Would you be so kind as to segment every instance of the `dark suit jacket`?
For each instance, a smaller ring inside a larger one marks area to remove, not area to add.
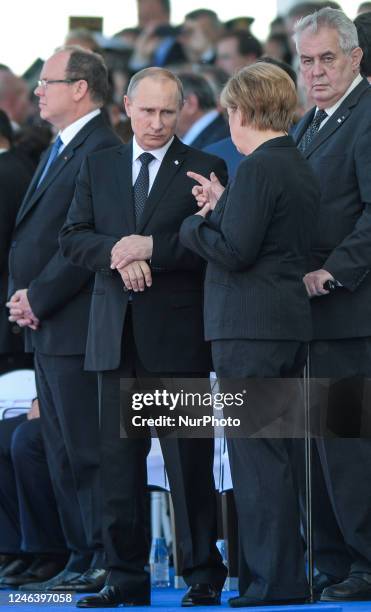
[[[5,306],[8,295],[8,254],[17,213],[33,174],[33,167],[29,160],[20,152],[16,148],[0,154],[0,354],[6,353],[23,352],[24,348],[22,336],[20,328],[16,324],[11,325],[8,321],[9,313]]]
[[[215,155],[224,159],[227,165],[228,171],[229,180],[232,180],[235,176],[240,162],[246,157],[240,153],[239,153],[231,138],[232,137],[228,137],[213,143],[213,144],[206,146],[204,149],[205,152]]]
[[[349,95],[312,141],[305,154],[319,180],[321,189],[321,200],[312,256],[309,270],[326,269],[345,287],[327,295],[311,299],[314,328],[314,338],[333,339],[371,336],[371,276],[369,272],[371,264],[371,90],[368,81],[364,79]],[[294,138],[298,143],[313,116],[314,110],[309,111],[295,129]]]
[[[191,146],[198,149],[202,149],[205,147],[230,135],[229,127],[223,115],[219,114],[196,138],[191,144]]]
[[[190,169],[208,176],[212,170],[225,182],[226,169],[223,161],[182,144],[175,138],[162,163],[148,198],[140,226],[135,228],[132,182],[132,144],[121,146],[89,156],[80,173],[74,200],[61,235],[62,252],[73,262],[96,272],[88,336],[86,368],[98,371],[116,369],[120,365],[122,332],[129,297],[118,272],[110,270],[110,256],[112,247],[122,236],[134,234],[152,235],[154,244],[151,262],[153,286],[143,292],[132,294],[132,313],[135,342],[143,364],[151,372],[195,372],[208,371],[211,365],[209,347],[203,340],[202,301],[202,289],[204,265],[201,259],[180,244],[178,237],[179,228],[183,219],[197,210],[197,206],[190,190],[195,183],[185,175]]]
[[[87,154],[98,149],[111,146],[119,141],[99,115],[87,123],[57,158],[39,188],[35,188],[49,155],[48,149],[38,167],[18,213],[10,251],[9,265],[10,277],[10,294],[17,289],[28,288],[29,301],[34,312],[41,322],[41,328],[34,332],[26,330],[26,344],[28,350],[36,349],[44,353],[60,355],[81,354],[85,352],[87,325],[93,279],[93,275],[86,270],[73,265],[64,259],[59,249],[58,234],[65,220],[68,209],[73,197],[76,177],[83,161]]]
[[[227,339],[308,340],[311,336],[310,308],[302,278],[307,267],[319,196],[317,183],[309,165],[297,150],[290,136],[272,139],[260,146],[240,164],[235,180],[228,186],[209,218],[194,216],[185,220],[181,228],[180,237],[184,245],[205,258],[208,262],[205,284],[205,327],[207,340]]]

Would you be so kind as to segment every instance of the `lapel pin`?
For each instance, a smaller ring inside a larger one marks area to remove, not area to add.
[[[179,161],[177,160],[175,160],[174,163],[175,165],[179,165]]]

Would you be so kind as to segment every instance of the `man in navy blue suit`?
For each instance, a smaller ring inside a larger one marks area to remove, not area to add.
[[[334,601],[371,599],[371,522],[370,518],[371,496],[371,440],[360,438],[363,416],[361,399],[366,379],[371,376],[371,321],[369,309],[371,297],[371,278],[369,273],[371,264],[371,91],[368,81],[359,74],[362,55],[355,26],[340,10],[325,8],[302,19],[296,27],[296,40],[305,87],[317,106],[307,113],[298,125],[294,134],[298,146],[320,180],[321,198],[317,229],[309,270],[304,279],[308,295],[311,299],[314,339],[311,346],[311,373],[312,377],[329,378],[326,429],[324,437],[317,438],[317,448],[329,497],[336,520],[330,538],[322,518],[314,524],[315,563],[322,574],[322,601]],[[324,537],[328,540],[327,552],[323,546]],[[328,281],[334,290],[329,292]]]
[[[190,73],[179,73],[178,76],[182,84],[184,92],[184,104],[181,110],[177,127],[177,135],[181,138],[182,142],[195,148],[202,149],[208,145],[225,137],[229,136],[229,127],[223,115],[217,110],[215,97],[211,87],[207,80],[201,75]]]
[[[25,327],[26,349],[34,353],[37,389],[41,410],[41,419],[46,453],[67,544],[71,554],[65,570],[47,582],[32,585],[32,590],[98,590],[105,578],[103,563],[100,510],[98,401],[96,376],[83,370],[88,318],[94,274],[66,261],[59,250],[58,237],[74,193],[75,181],[83,161],[90,152],[117,144],[119,140],[104,121],[101,112],[107,90],[107,70],[100,56],[77,47],[66,47],[59,50],[44,64],[35,94],[39,98],[40,116],[59,130],[58,137],[39,164],[17,215],[9,259],[10,319]]]

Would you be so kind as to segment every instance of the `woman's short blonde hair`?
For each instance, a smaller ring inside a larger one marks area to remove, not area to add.
[[[297,103],[297,96],[294,83],[287,73],[277,66],[263,62],[259,62],[242,69],[229,79],[221,94],[221,102],[224,107],[234,109],[239,109],[242,116],[242,125],[247,124],[258,130],[288,131],[292,122]]]

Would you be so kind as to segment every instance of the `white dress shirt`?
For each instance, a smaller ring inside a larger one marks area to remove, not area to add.
[[[140,171],[142,165],[140,160],[138,159],[141,154],[145,152],[151,153],[155,159],[151,161],[148,167],[149,171],[149,193],[152,187],[156,177],[166,153],[174,140],[174,136],[162,147],[154,150],[144,151],[137,142],[134,135],[133,142],[133,154],[132,177],[132,184],[134,185]]]
[[[182,138],[182,142],[185,144],[190,145],[195,141],[199,134],[215,120],[218,116],[219,112],[215,109],[208,112],[198,119],[184,135]]]
[[[64,144],[59,148],[58,154],[60,154],[63,150],[73,139],[82,128],[92,119],[96,116],[100,114],[100,109],[96,109],[80,118],[68,126],[58,134]]]
[[[321,123],[319,130],[326,124],[329,119],[335,112],[346,98],[359,84],[363,79],[362,75],[358,74],[356,78],[354,79],[349,87],[343,96],[331,107],[324,109],[328,116]],[[318,110],[318,106],[316,112],[316,114]]]

